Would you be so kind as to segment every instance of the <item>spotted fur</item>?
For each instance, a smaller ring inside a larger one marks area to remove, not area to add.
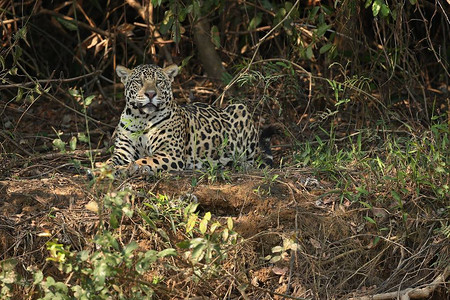
[[[269,128],[261,133],[261,141],[250,114],[245,105],[241,104],[234,104],[222,109],[200,103],[195,103],[184,106],[177,105],[173,100],[171,84],[178,71],[178,67],[174,65],[164,68],[153,65],[140,65],[131,70],[121,66],[116,67],[116,72],[125,86],[126,105],[116,129],[116,136],[114,152],[107,164],[114,166],[124,166],[130,174],[137,172],[145,174],[154,174],[160,171],[172,171],[188,169],[199,169],[207,162],[215,164],[227,165],[236,160],[249,164],[253,164],[256,158],[261,155],[265,164],[272,165],[269,140],[272,133]]]

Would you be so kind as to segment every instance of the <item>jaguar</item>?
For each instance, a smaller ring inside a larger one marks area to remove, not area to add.
[[[254,165],[256,161],[260,161],[262,165],[272,166],[273,159],[270,147],[270,138],[276,131],[276,126],[267,126],[259,132],[256,128],[249,111],[244,104],[231,104],[224,108],[220,108],[201,103],[194,103],[183,105],[177,104],[174,100],[172,89],[172,83],[179,70],[178,65],[171,65],[164,68],[149,64],[143,64],[130,69],[120,65],[116,66],[116,72],[124,86],[125,106],[115,131],[114,149],[111,157],[105,164],[116,169],[121,168],[127,175],[140,174],[153,175],[161,171],[173,171],[199,169],[205,168],[205,164],[229,165],[236,161],[246,165]]]

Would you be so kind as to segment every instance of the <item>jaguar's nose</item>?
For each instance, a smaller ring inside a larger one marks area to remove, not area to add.
[[[145,91],[145,96],[150,100],[151,100],[156,96],[156,92],[154,91],[147,91],[146,93]]]

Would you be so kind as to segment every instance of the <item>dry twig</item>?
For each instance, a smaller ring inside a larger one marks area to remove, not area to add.
[[[366,296],[350,298],[349,300],[378,300],[393,299],[400,298],[401,300],[418,299],[425,299],[429,297],[434,292],[437,287],[446,283],[446,279],[450,274],[450,266],[449,266],[429,284],[422,288],[409,288],[399,291],[387,293],[378,294],[370,296]]]

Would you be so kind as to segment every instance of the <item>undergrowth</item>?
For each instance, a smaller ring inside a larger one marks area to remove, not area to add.
[[[0,282],[2,282],[1,299],[7,299],[20,289],[32,299],[119,299],[149,299],[158,295],[180,295],[181,291],[171,291],[162,283],[169,279],[172,271],[183,272],[185,277],[196,282],[225,274],[221,266],[231,248],[235,247],[239,240],[237,233],[233,231],[233,221],[229,218],[225,225],[212,220],[211,213],[207,212],[201,216],[197,210],[198,204],[187,200],[173,199],[163,195],[137,194],[131,191],[106,193],[101,200],[89,203],[86,207],[100,216],[100,220],[108,214],[109,219],[101,222],[97,233],[86,250],[76,251],[54,239],[46,243],[47,255],[46,261],[57,267],[61,275],[44,277],[43,270],[30,268],[20,276],[15,270],[19,260],[11,259],[3,261]],[[124,223],[131,222],[140,224],[142,230],[154,245],[153,250],[143,251],[140,246],[124,228]],[[130,206],[136,196],[141,198],[139,206],[131,210]],[[60,279],[64,273],[64,280]]]
[[[400,199],[427,199],[444,207],[450,191],[448,175],[450,171],[449,128],[445,121],[445,116],[438,116],[433,118],[433,123],[430,129],[417,133],[413,131],[404,130],[396,132],[386,127],[379,127],[377,131],[360,130],[349,136],[337,139],[335,135],[336,129],[331,127],[330,131],[323,130],[316,136],[314,141],[299,144],[293,158],[295,163],[301,166],[312,166],[317,174],[323,176],[336,183],[336,187],[342,190],[341,200],[359,201],[361,197],[370,198],[383,205],[384,200],[394,198],[397,203]],[[381,195],[382,191],[389,191],[390,195]],[[355,186],[355,181],[361,181]]]

